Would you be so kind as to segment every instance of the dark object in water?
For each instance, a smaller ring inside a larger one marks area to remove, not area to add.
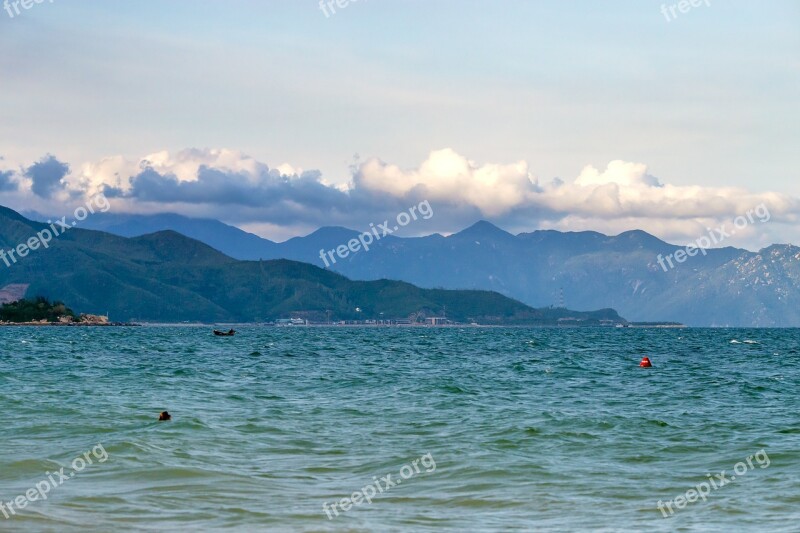
[[[160,413],[159,417],[159,421],[170,421],[172,417],[171,416],[168,411],[163,411],[165,412]]]
[[[236,331],[232,329],[227,332],[220,331],[218,330],[214,330],[213,332],[215,336],[234,336],[236,332],[234,332]]]

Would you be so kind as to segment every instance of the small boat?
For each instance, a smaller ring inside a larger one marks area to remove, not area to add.
[[[232,329],[227,332],[220,331],[218,330],[214,330],[213,332],[215,336],[234,336],[236,332]]]

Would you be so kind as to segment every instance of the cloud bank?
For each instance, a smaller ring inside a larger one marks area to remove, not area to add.
[[[39,197],[49,199],[57,191],[61,189],[62,181],[69,171],[68,165],[59,161],[52,155],[48,155],[25,170],[23,175],[31,180],[31,191]]]
[[[11,177],[15,174],[11,171],[0,171],[0,192],[16,191],[18,186],[16,182]]]
[[[615,160],[600,169],[588,164],[573,180],[553,179],[541,182],[526,161],[507,163],[477,163],[451,149],[434,150],[416,168],[404,169],[373,157],[353,166],[345,184],[330,183],[318,172],[284,164],[272,167],[233,149],[191,149],[172,154],[164,151],[133,160],[118,156],[74,168],[50,155],[25,168],[0,171],[0,196],[14,208],[54,208],[102,192],[112,200],[113,211],[131,213],[175,212],[191,216],[213,217],[251,229],[267,230],[270,237],[295,235],[328,225],[342,225],[358,229],[391,216],[422,200],[429,200],[437,216],[412,229],[419,233],[453,233],[483,217],[511,231],[529,231],[541,228],[568,230],[594,230],[612,234],[639,228],[674,242],[691,241],[708,227],[727,222],[763,203],[769,208],[773,221],[768,228],[752,228],[740,235],[737,245],[755,247],[797,239],[795,227],[800,211],[800,200],[789,195],[773,191],[755,192],[735,187],[676,186],[651,174],[645,164]]]

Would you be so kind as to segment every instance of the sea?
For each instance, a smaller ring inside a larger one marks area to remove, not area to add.
[[[800,531],[800,331],[791,329],[715,329],[407,327],[238,327],[235,338],[214,337],[210,327],[0,328],[0,532],[241,531]],[[157,421],[162,411],[171,413],[171,421]],[[645,355],[653,368],[638,367]]]

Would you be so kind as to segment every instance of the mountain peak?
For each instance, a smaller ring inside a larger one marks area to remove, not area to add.
[[[769,256],[773,257],[784,256],[798,256],[800,253],[800,247],[790,244],[773,244],[765,248],[759,250],[758,254],[762,256]]]
[[[318,229],[305,237],[295,237],[285,242],[295,242],[307,239],[315,241],[346,241],[361,234],[355,230],[340,226],[325,226]]]
[[[471,226],[460,232],[454,234],[450,237],[483,238],[500,238],[504,239],[509,238],[514,238],[513,235],[485,220],[480,220]]]
[[[231,258],[202,242],[185,236],[173,230],[163,230],[157,232],[129,239],[129,242],[145,247],[155,254],[159,259],[166,261],[174,261],[180,263],[192,261],[196,262],[225,263],[233,262]]]
[[[632,230],[626,231],[614,237],[611,237],[611,240],[618,243],[633,243],[644,247],[648,246],[653,247],[659,247],[668,246],[668,244],[660,239],[642,230]]]

